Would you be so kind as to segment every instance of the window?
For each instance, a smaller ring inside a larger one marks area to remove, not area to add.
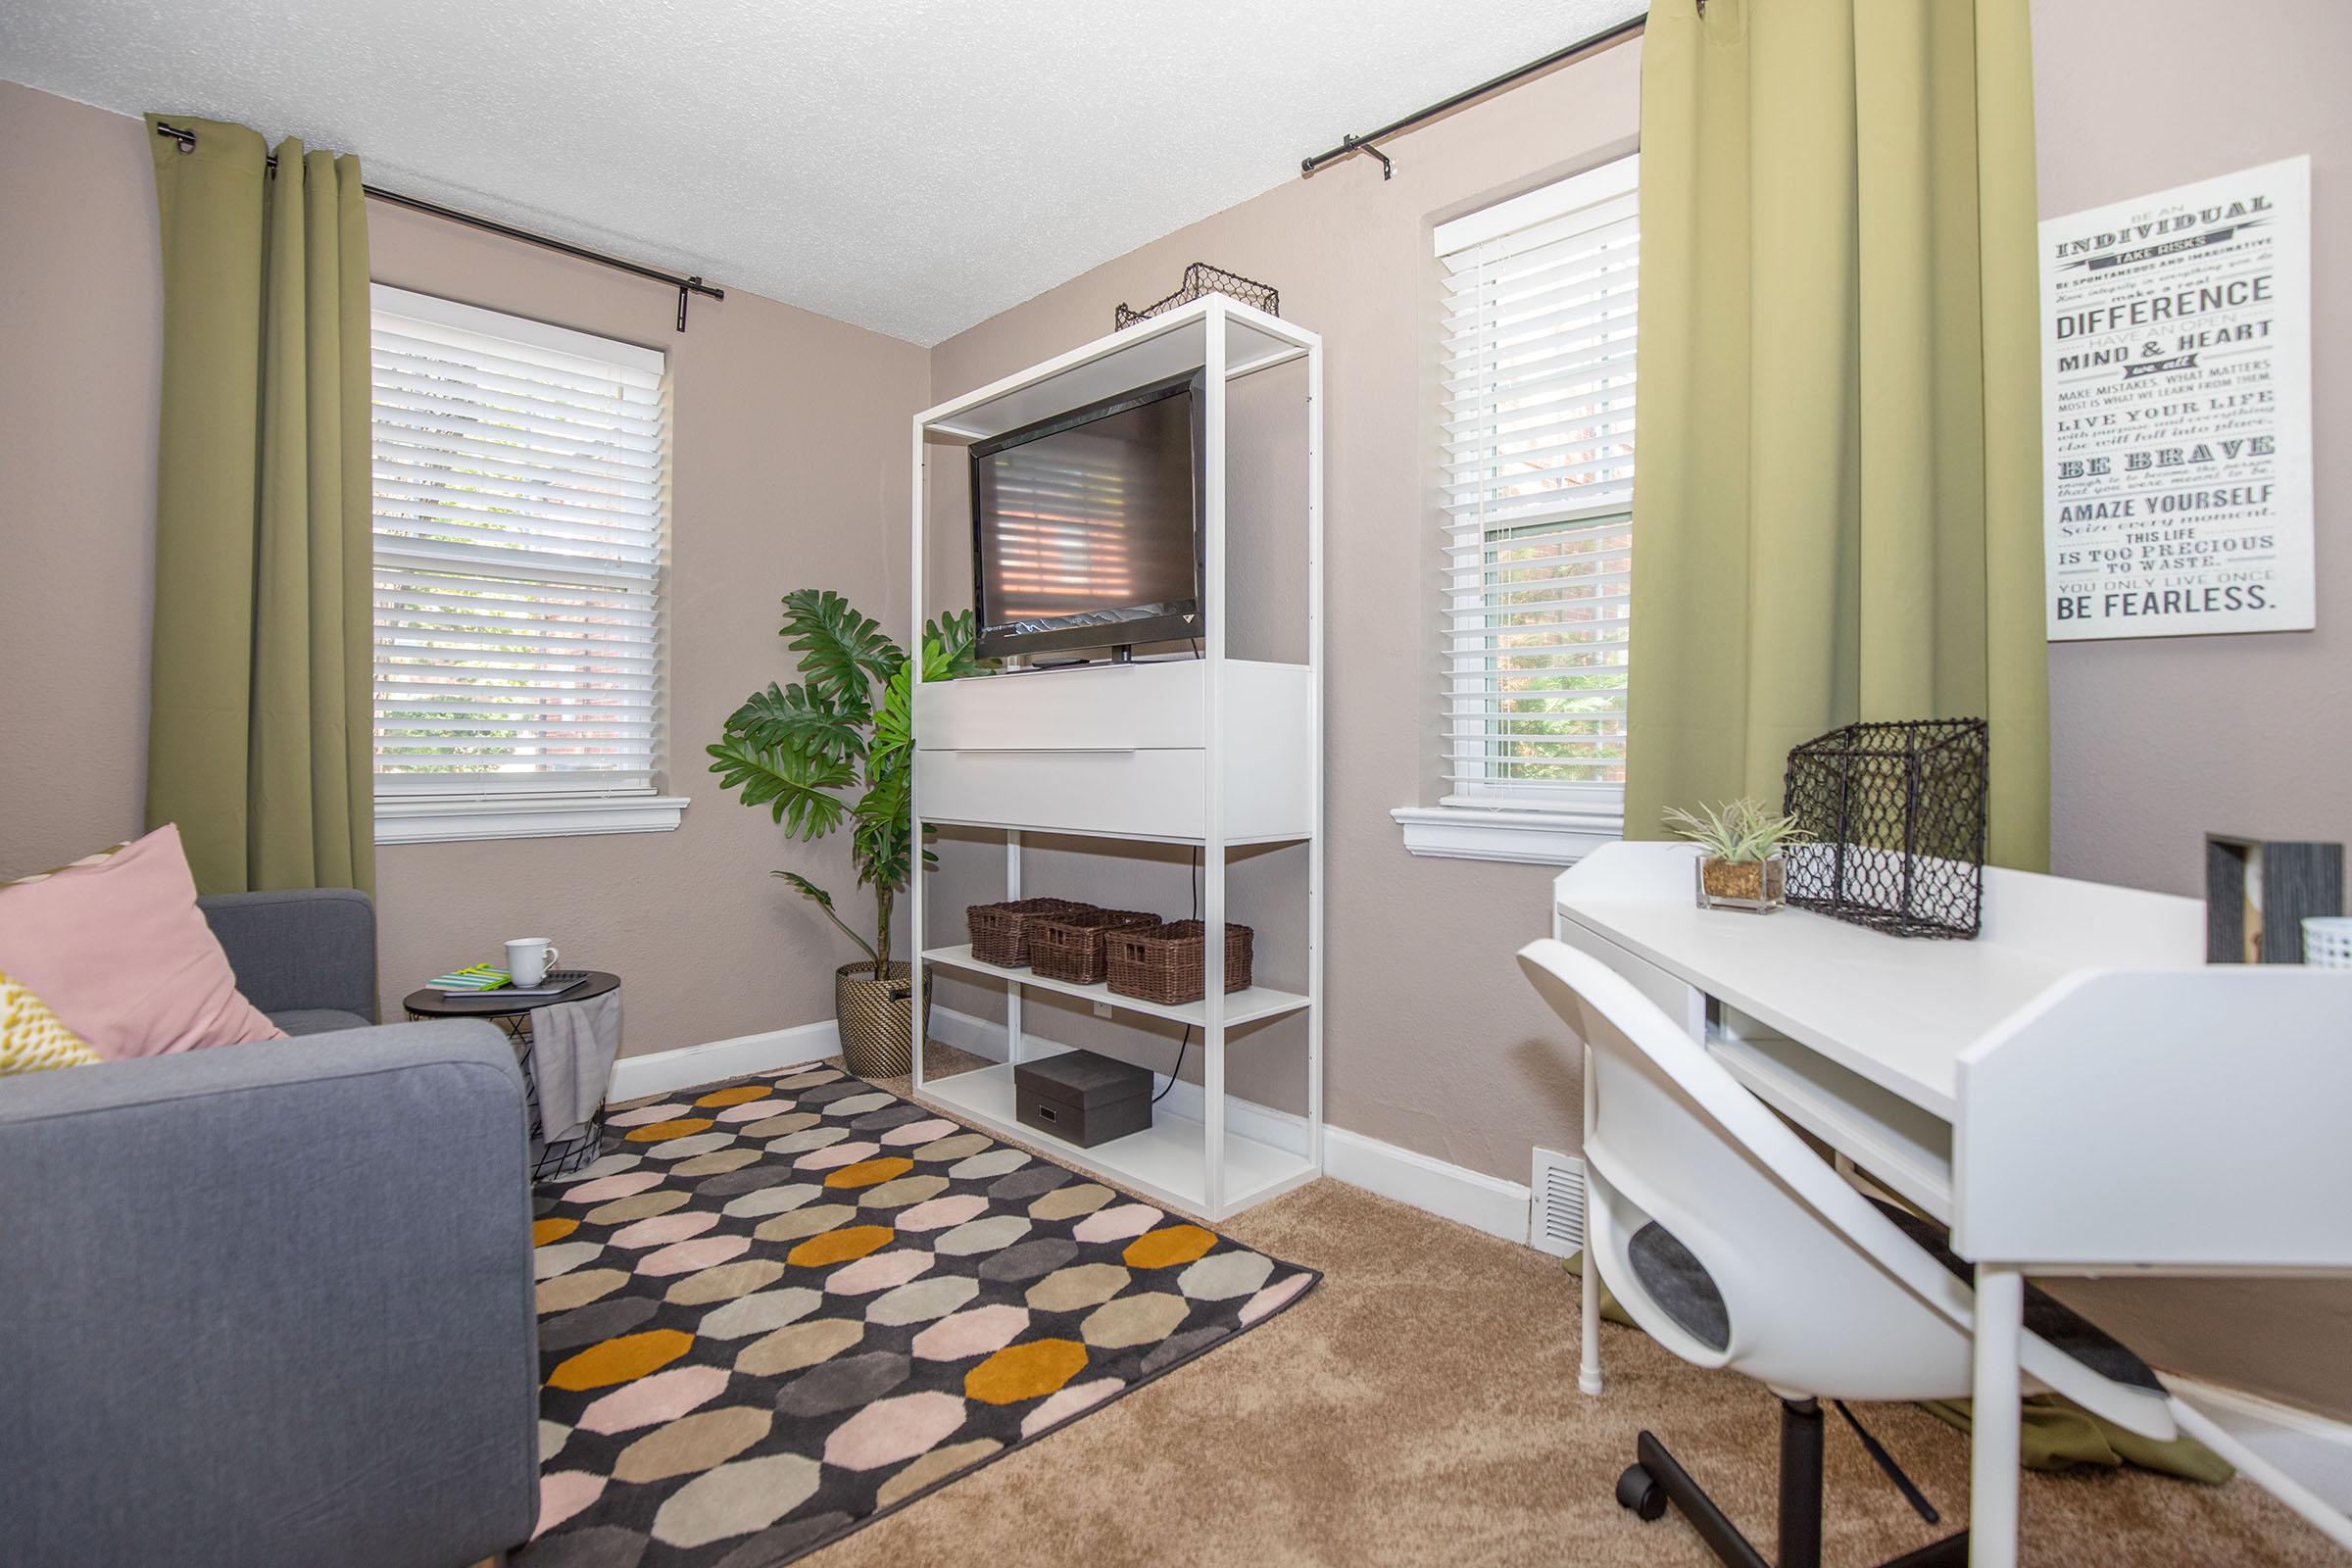
[[[1639,240],[1638,159],[1631,156],[1438,227],[1435,244],[1444,276],[1438,387],[1444,574],[1441,647],[1446,811],[1398,812],[1416,853],[1471,854],[1467,839],[1507,821],[1516,830],[1500,858],[1567,859],[1621,826],[1629,680],[1628,648],[1636,396],[1635,364]],[[1415,825],[1449,823],[1450,838],[1413,843]]]
[[[372,388],[375,778],[378,842],[675,828],[684,804],[656,794],[662,740],[662,615],[669,416],[664,356],[654,351],[378,285],[372,290]]]

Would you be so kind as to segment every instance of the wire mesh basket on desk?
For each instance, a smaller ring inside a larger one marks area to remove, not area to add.
[[[1786,850],[1788,903],[1898,936],[1974,938],[1981,928],[1988,778],[1988,725],[1973,719],[1855,723],[1804,743],[1789,753],[1783,808],[1806,835]]]

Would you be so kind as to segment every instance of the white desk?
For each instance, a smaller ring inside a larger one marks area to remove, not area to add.
[[[1763,916],[1695,906],[1690,845],[1623,843],[1598,850],[1556,880],[1552,934],[1617,968],[1689,1029],[1750,1091],[1884,1186],[1952,1226],[1954,1250],[1978,1264],[1971,1511],[1972,1562],[2014,1564],[2024,1273],[2352,1271],[2352,973],[2203,965],[2204,906],[2197,901],[1996,869],[1985,871],[1984,930],[1976,941],[1901,940],[1792,908]],[[1597,1296],[1587,1248],[1581,1388],[1599,1393]],[[2048,1161],[2064,1158],[2065,1200],[2053,1202]]]

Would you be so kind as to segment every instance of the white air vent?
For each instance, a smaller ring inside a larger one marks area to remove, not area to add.
[[[1538,1250],[1564,1257],[1578,1252],[1584,1245],[1586,1230],[1585,1165],[1582,1159],[1538,1147],[1534,1152],[1529,1244]]]

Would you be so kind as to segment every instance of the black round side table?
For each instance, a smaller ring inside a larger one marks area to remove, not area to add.
[[[601,1108],[578,1137],[551,1142],[545,1139],[533,1061],[527,1048],[531,1037],[530,1014],[535,1008],[589,1000],[619,989],[618,976],[606,971],[585,971],[585,983],[558,997],[525,999],[495,991],[449,996],[429,987],[414,991],[403,1000],[409,1019],[481,1018],[494,1023],[511,1037],[525,1080],[529,1134],[534,1147],[532,1180],[541,1181],[571,1174],[593,1162],[604,1151],[604,1129]]]

